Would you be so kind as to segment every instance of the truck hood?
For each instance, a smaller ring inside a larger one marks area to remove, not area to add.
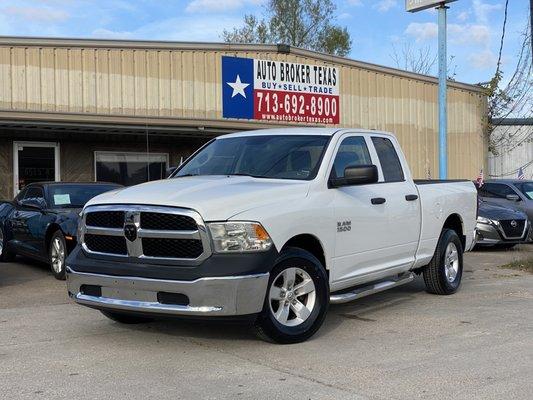
[[[90,200],[85,206],[111,204],[133,204],[180,207],[197,210],[205,221],[226,220],[237,214],[257,207],[301,199],[307,196],[309,185],[308,181],[287,180],[255,178],[246,176],[192,176],[148,182],[139,185],[104,193]]]

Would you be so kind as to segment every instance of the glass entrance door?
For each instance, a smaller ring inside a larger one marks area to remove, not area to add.
[[[51,181],[59,181],[59,148],[57,143],[37,142],[15,142],[14,145],[14,196],[27,185],[34,182]]]

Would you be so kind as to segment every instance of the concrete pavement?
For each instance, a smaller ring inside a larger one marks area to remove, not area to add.
[[[533,274],[496,267],[509,261],[533,256],[533,245],[510,251],[485,251],[466,254],[463,287],[456,295],[444,297],[426,294],[420,277],[408,285],[343,305],[332,306],[324,325],[315,337],[303,344],[285,346],[273,345],[259,341],[242,325],[207,322],[162,321],[143,325],[126,326],[112,322],[96,311],[75,305],[67,298],[64,282],[56,281],[45,266],[26,260],[0,265],[0,399],[125,399],[396,399],[531,399],[533,395]]]

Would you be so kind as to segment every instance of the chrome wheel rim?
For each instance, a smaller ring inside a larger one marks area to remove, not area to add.
[[[0,229],[0,256],[1,256],[3,252],[4,240],[3,232],[1,228]]]
[[[314,309],[316,302],[316,290],[315,285],[310,275],[304,269],[292,267],[284,270],[276,276],[272,283],[269,293],[269,300],[270,310],[275,319],[282,325],[291,327],[300,325],[308,319]]]
[[[57,237],[53,239],[51,247],[51,264],[54,272],[60,274],[63,270],[65,255],[65,250],[62,241]]]
[[[455,281],[459,271],[459,254],[456,246],[452,241],[446,246],[445,257],[445,275],[449,283]]]

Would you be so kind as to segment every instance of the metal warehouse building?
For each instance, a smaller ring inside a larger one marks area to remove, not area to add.
[[[438,176],[438,135],[437,82],[435,78],[281,45],[244,45],[134,41],[86,40],[0,37],[0,198],[10,197],[27,183],[42,180],[83,181],[103,180],[131,184],[162,177],[167,166],[175,165],[212,137],[237,130],[296,125],[353,127],[391,131],[397,134],[416,177]],[[479,87],[450,81],[448,99],[449,121],[449,178],[473,178],[486,163],[486,144],[483,133],[486,119],[486,99]]]
[[[525,179],[533,179],[533,118],[504,118],[492,121],[495,128],[492,134],[492,138],[496,154],[489,154],[488,159],[488,167],[489,177],[494,178],[513,179],[517,178],[520,168],[524,175]]]

